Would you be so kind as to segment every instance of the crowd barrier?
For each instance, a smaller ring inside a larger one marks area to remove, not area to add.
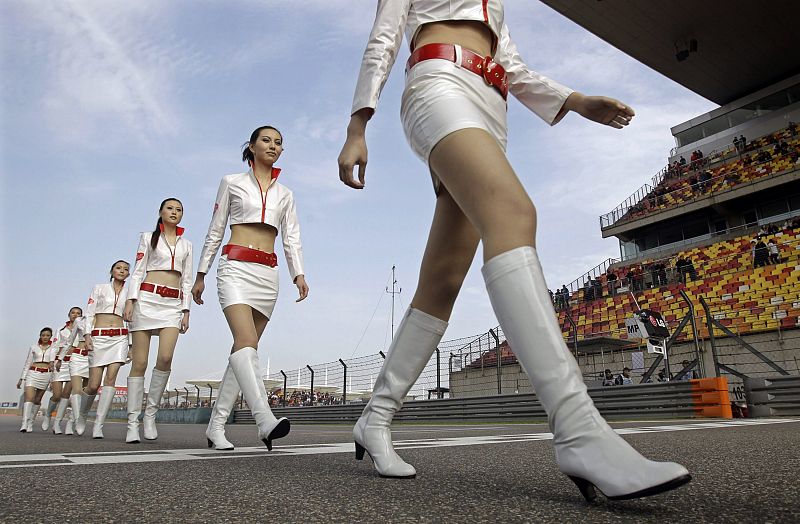
[[[744,378],[745,396],[750,417],[789,416],[800,416],[800,376],[778,376],[766,378]]]
[[[594,387],[587,390],[601,414],[609,420],[633,419],[694,418],[701,417],[732,418],[727,378],[716,378],[611,387]],[[535,394],[515,394],[483,397],[407,401],[393,419],[399,422],[429,422],[545,420],[547,415]],[[353,423],[360,415],[364,407],[364,402],[343,405],[273,408],[276,417],[286,416],[293,422],[312,423]],[[255,423],[249,410],[241,409],[234,412],[234,423]]]

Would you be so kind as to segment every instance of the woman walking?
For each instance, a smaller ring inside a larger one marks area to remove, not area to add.
[[[122,315],[126,298],[125,280],[129,274],[129,263],[119,259],[110,267],[111,278],[109,282],[95,285],[88,302],[84,336],[85,346],[88,351],[89,379],[84,391],[88,395],[95,395],[102,384],[92,435],[96,439],[104,439],[103,426],[116,392],[115,382],[120,367],[126,362],[129,350],[128,337],[128,329],[124,327]],[[83,414],[92,404],[84,404],[81,409]]]
[[[23,420],[19,432],[32,432],[35,417],[40,407],[43,396],[50,384],[52,370],[57,348],[52,340],[53,331],[50,327],[41,328],[37,344],[30,345],[20,379],[17,384],[17,389],[24,388]]]
[[[177,198],[168,198],[161,202],[155,230],[141,234],[123,317],[128,323],[133,343],[131,349],[132,367],[127,381],[128,391],[128,420],[126,443],[139,443],[139,418],[142,408],[144,375],[147,368],[151,336],[156,335],[159,339],[157,359],[152,372],[143,421],[145,439],[154,440],[158,437],[155,418],[170,375],[172,361],[179,333],[185,333],[189,327],[190,294],[192,283],[192,243],[183,237],[184,228],[178,226],[183,216],[183,205]]]
[[[284,254],[290,275],[299,292],[298,302],[306,298],[309,291],[304,275],[302,249],[293,193],[277,180],[282,170],[274,165],[283,152],[283,135],[272,126],[262,126],[253,131],[243,150],[242,159],[250,165],[250,170],[244,173],[225,176],[220,183],[212,218],[199,261],[197,274],[192,293],[197,304],[203,304],[204,279],[223,240],[226,224],[230,223],[231,234],[227,245],[223,247],[217,270],[218,298],[233,336],[233,344],[217,398],[206,432],[208,446],[217,449],[233,449],[233,445],[225,438],[224,425],[241,390],[258,426],[258,436],[271,451],[273,440],[284,437],[290,432],[290,421],[285,418],[276,418],[270,410],[257,351],[257,345],[272,315],[278,293],[278,258],[273,248],[280,230]]]
[[[364,188],[367,159],[365,131],[405,33],[412,51],[406,67],[406,83],[401,103],[401,117],[406,137],[414,152],[429,166],[437,197],[435,213],[423,259],[417,291],[392,343],[369,402],[353,430],[357,458],[368,452],[381,476],[407,478],[417,473],[393,451],[389,426],[404,397],[418,377],[444,333],[454,303],[480,241],[483,245],[484,263],[482,273],[495,314],[550,418],[558,467],[574,481],[587,501],[595,498],[595,486],[609,498],[622,499],[652,495],[689,482],[688,471],[678,464],[647,461],[611,429],[593,406],[578,366],[565,344],[552,307],[535,246],[536,209],[506,158],[506,97],[509,92],[551,126],[571,111],[591,120],[616,128],[626,127],[635,113],[630,107],[612,98],[585,96],[536,73],[523,62],[505,24],[502,1],[380,0],[372,32],[362,62],[345,143],[339,158],[339,178],[355,190]],[[352,173],[355,165],[360,166],[357,180]]]

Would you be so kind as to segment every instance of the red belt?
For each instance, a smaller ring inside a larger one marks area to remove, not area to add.
[[[261,264],[271,267],[276,267],[278,263],[276,253],[269,253],[254,249],[236,245],[228,244],[223,247],[222,253],[227,255],[228,259]]]
[[[82,349],[78,347],[73,347],[71,353],[74,354],[79,354],[83,356],[87,356],[89,351],[86,349]],[[66,362],[66,357],[65,360]]]
[[[158,294],[166,298],[182,298],[182,294],[181,290],[162,285],[158,285],[151,283],[144,282],[140,286],[140,290],[153,293]]]
[[[66,355],[63,360],[63,362],[69,362],[71,358],[70,355]]]
[[[128,335],[128,329],[124,328],[104,328],[102,329],[95,329],[91,331],[91,336],[107,336],[111,337],[115,336]]]
[[[41,372],[48,372],[50,371],[49,367],[40,367],[33,365],[31,365],[29,369],[34,371]]]
[[[492,60],[490,56],[484,57],[463,47],[461,52],[462,56],[460,66],[482,77],[487,84],[493,87],[502,95],[503,99],[507,99],[508,87],[507,75],[503,67]],[[413,66],[422,61],[433,59],[442,59],[455,62],[456,58],[455,46],[451,44],[443,44],[434,43],[421,46],[413,51],[407,62],[406,71],[410,70]]]

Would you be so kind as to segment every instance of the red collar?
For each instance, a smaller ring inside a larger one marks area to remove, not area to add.
[[[72,321],[67,321],[62,329],[70,327],[72,323]]]
[[[185,228],[178,226],[176,226],[176,236],[182,236],[185,230]],[[163,223],[159,223],[159,228],[161,232],[164,232],[164,225]]]
[[[271,173],[271,179],[273,180],[278,178],[281,172],[281,168],[273,167],[272,166]],[[252,173],[255,178],[254,170],[252,162],[249,162],[251,175]]]

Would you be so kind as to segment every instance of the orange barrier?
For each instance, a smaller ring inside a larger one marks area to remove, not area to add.
[[[726,377],[712,377],[714,378],[694,379],[690,380],[692,388],[692,396],[695,410],[698,416],[704,417],[732,419],[733,417],[728,388],[728,382]]]

